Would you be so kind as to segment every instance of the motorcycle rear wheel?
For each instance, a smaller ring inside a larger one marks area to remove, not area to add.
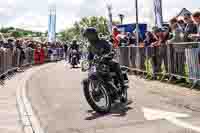
[[[120,99],[121,103],[126,103],[128,100],[128,94],[127,90],[124,90],[122,93],[121,98]]]

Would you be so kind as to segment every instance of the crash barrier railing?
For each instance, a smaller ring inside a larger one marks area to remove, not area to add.
[[[182,43],[172,43],[162,44],[161,46],[157,46],[151,47],[153,46],[143,47],[137,46],[125,47],[121,47],[117,50],[116,48],[117,54],[116,60],[122,65],[127,67],[131,70],[138,72],[142,72],[145,76],[149,76],[154,77],[158,75],[161,75],[161,80],[163,80],[166,76],[169,77],[169,81],[171,81],[174,77],[177,79],[184,79],[185,81],[192,82],[192,88],[196,86],[200,80],[200,42],[186,42]]]
[[[52,48],[48,48],[44,49],[43,55],[41,58],[41,54],[39,51],[38,56],[39,57],[37,60],[36,51],[37,50],[30,48],[23,49],[23,51],[18,49],[10,49],[0,48],[0,77],[4,76],[10,72],[14,71],[21,67],[28,66],[28,65],[41,64],[45,62],[56,61],[62,60],[64,58],[63,55],[64,53],[62,48],[55,48],[53,49],[57,52],[54,53],[48,51],[52,51]],[[53,60],[52,61],[51,56],[54,56],[55,58],[55,60]],[[37,61],[38,60],[40,61]]]

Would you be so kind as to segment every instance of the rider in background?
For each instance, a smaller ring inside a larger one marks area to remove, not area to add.
[[[71,60],[71,52],[72,50],[76,50],[77,51],[77,55],[78,61],[79,63],[80,57],[79,50],[79,46],[77,42],[78,41],[74,39],[73,41],[72,39],[72,43],[69,49],[70,54],[69,55],[69,63]]]
[[[64,50],[65,56],[65,60],[67,60],[68,50],[68,45],[66,41],[64,44]]]

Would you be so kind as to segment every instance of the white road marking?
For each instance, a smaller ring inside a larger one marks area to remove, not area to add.
[[[177,126],[184,128],[190,129],[197,132],[200,132],[200,127],[194,126],[189,123],[184,122],[181,120],[176,119],[179,118],[185,118],[190,117],[190,115],[181,113],[170,112],[154,109],[146,108],[142,108],[142,110],[144,114],[145,119],[150,120],[155,120],[164,119],[176,125]]]

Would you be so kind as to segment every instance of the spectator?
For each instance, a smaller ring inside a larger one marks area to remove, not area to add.
[[[153,41],[154,41],[151,45],[153,48],[153,53],[154,53],[152,57],[153,73],[153,78],[156,79],[156,73],[162,72],[161,71],[162,60],[163,62],[164,60],[165,71],[168,72],[168,68],[167,51],[167,47],[166,43],[168,38],[166,37],[167,33],[160,28],[156,27],[153,27],[153,34],[154,38]]]
[[[186,58],[186,62],[188,65],[189,73],[189,77],[191,80],[191,81],[195,83],[193,79],[199,79],[200,77],[200,66],[199,68],[200,60],[200,47],[198,44],[198,47],[187,49],[186,50],[187,55]],[[200,12],[197,12],[193,13],[192,17],[194,21],[193,26],[194,31],[192,33],[188,34],[188,39],[189,37],[192,41],[199,42],[200,40]],[[196,83],[199,84],[199,82]]]
[[[186,25],[185,22],[183,20],[179,20],[177,23],[178,27],[181,33],[182,31],[184,34]]]
[[[190,35],[191,39],[192,37],[194,41],[200,41],[200,12],[196,12],[192,15],[193,17],[193,19],[195,23],[195,26],[193,27],[196,27],[196,32],[195,33]]]
[[[171,33],[172,31],[173,37],[168,41],[169,47],[169,55],[170,59],[169,66],[169,72],[172,73],[178,74],[182,76],[184,76],[185,69],[184,66],[186,59],[185,53],[185,49],[183,49],[181,45],[176,45],[172,43],[175,43],[187,41],[191,41],[188,38],[188,34],[186,32],[187,30],[191,32],[192,32],[192,24],[189,15],[185,15],[184,17],[185,17],[184,21],[188,23],[185,24],[185,29],[183,25],[181,30],[180,27],[180,22],[179,20],[179,24],[175,17],[171,20],[170,21]],[[186,79],[182,78],[179,80],[185,82],[185,80]],[[173,79],[176,80],[175,76]]]
[[[117,43],[118,41],[118,46],[127,46],[128,44],[128,38],[125,32],[121,33],[116,36]]]
[[[14,46],[14,39],[13,38],[9,38],[8,41],[8,43],[4,43],[4,48],[10,49],[13,50]]]
[[[119,41],[121,40],[117,39],[119,34],[120,34],[120,31],[116,28],[118,27],[114,27],[113,30],[112,36],[113,36],[114,43],[113,44],[114,48],[118,48],[119,46],[120,41],[119,43]]]
[[[34,44],[31,40],[28,44],[28,46],[32,48],[32,49],[36,48],[34,46]]]
[[[24,50],[27,46],[27,44],[25,40],[22,39],[20,40],[21,46]]]
[[[39,44],[38,50],[39,48],[40,56],[39,54],[40,58],[40,64],[43,64],[44,63],[45,55],[44,47],[40,45]]]
[[[128,39],[129,45],[135,45],[136,44],[136,40],[134,36],[132,35],[134,34],[128,33]]]
[[[145,47],[151,46],[150,45],[154,42],[156,42],[156,39],[151,32],[149,32],[149,31],[145,33],[146,39],[145,37],[144,43]]]
[[[176,18],[174,18],[170,20],[170,30],[172,34],[172,37],[169,38],[171,38],[169,42],[171,43],[174,42],[183,42],[183,38],[181,36],[182,31],[180,29],[178,25],[178,22]]]
[[[186,13],[185,15],[184,13],[184,21],[186,25],[185,24],[184,35],[184,41],[186,42],[190,42],[194,40],[189,36],[192,34],[196,34],[197,32],[197,28],[195,24],[193,23],[191,15]]]
[[[0,48],[3,47],[3,46],[5,42],[5,40],[2,34],[0,32]]]
[[[39,47],[40,47],[38,43],[37,47],[34,52],[34,62],[35,64],[39,64],[40,62],[40,51]]]
[[[0,40],[0,48],[3,47],[4,41],[2,40]]]
[[[27,42],[27,46],[26,51],[28,52],[27,57],[28,64],[29,62],[32,66],[33,62],[34,57],[33,59],[34,53],[34,51],[31,45],[32,43],[31,42]]]
[[[22,66],[25,59],[25,53],[22,47],[21,41],[17,40],[16,43],[16,47],[17,49],[20,53],[19,62],[19,64],[20,70]]]

